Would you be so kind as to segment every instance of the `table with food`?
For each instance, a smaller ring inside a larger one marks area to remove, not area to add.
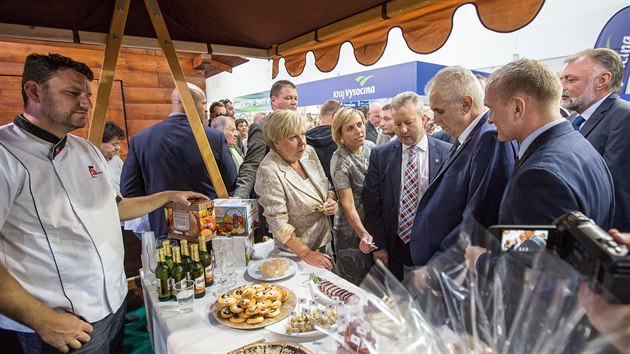
[[[273,240],[255,246],[254,257],[246,267],[233,267],[235,276],[231,287],[223,289],[215,276],[214,284],[205,287],[205,295],[194,298],[192,311],[181,311],[174,294],[170,300],[160,301],[160,287],[154,272],[144,272],[143,285],[148,318],[155,353],[200,353],[217,352],[254,353],[254,347],[280,346],[283,353],[336,352],[336,347],[328,349],[321,347],[327,334],[317,329],[336,328],[339,317],[343,318],[346,308],[359,305],[367,299],[366,292],[329,271],[311,266],[295,257],[286,254],[279,257],[267,256],[268,251],[273,248]],[[176,265],[181,256],[176,255]]]

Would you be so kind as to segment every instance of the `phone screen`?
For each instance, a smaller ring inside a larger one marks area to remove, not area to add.
[[[534,238],[541,238],[546,244],[549,234],[549,230],[539,229],[503,229],[501,232],[501,247],[502,251],[509,251],[518,247],[522,243],[527,240]]]

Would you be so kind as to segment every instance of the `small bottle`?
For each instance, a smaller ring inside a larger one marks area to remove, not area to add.
[[[171,270],[171,281],[173,288],[175,284],[181,281],[186,279],[186,272],[181,262],[180,247],[175,245],[172,249],[173,253],[174,263],[173,267]],[[174,298],[175,293],[172,297]]]
[[[204,268],[199,259],[198,244],[192,244],[191,247],[192,258],[191,273],[191,278],[195,283],[195,298],[202,298],[205,294],[205,281]]]
[[[181,253],[182,265],[184,268],[186,272],[186,278],[189,279],[193,279],[190,273],[190,269],[192,261],[190,258],[190,254],[187,240],[182,240],[180,241]]]
[[[165,262],[163,250],[161,248],[157,250],[157,257],[158,263],[155,272],[156,279],[158,280],[157,284],[158,300],[161,301],[167,301],[171,298],[171,294],[170,273],[168,267]]]
[[[172,269],[173,265],[173,260],[172,256],[170,240],[164,240],[162,243],[162,248],[164,252],[165,260],[166,263],[169,268],[169,272]]]
[[[206,287],[212,286],[214,282],[214,278],[211,257],[207,250],[206,240],[204,236],[199,236],[199,259],[204,268],[205,278],[205,283]]]

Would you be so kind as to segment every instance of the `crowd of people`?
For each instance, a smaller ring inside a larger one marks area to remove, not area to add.
[[[475,76],[470,70],[457,66],[443,68],[426,84],[427,103],[415,92],[401,92],[384,105],[377,103],[355,109],[333,99],[322,103],[315,128],[298,111],[298,89],[290,80],[276,81],[270,89],[271,114],[259,114],[251,121],[235,118],[234,104],[228,99],[207,104],[203,89],[188,84],[224,184],[232,197],[258,199],[261,222],[257,232],[273,237],[278,249],[292,253],[310,265],[332,271],[359,285],[376,260],[382,262],[397,278],[426,288],[430,262],[455,244],[466,221],[474,220],[485,227],[497,224],[547,225],[566,212],[581,211],[603,229],[630,231],[630,158],[630,104],[619,97],[624,64],[617,53],[608,49],[588,49],[568,58],[560,77],[539,61],[524,58],[510,63],[485,78]],[[69,133],[84,126],[91,103],[90,68],[62,55],[30,55],[26,60],[23,78],[24,111],[10,124],[0,127],[0,190],[5,197],[0,208],[0,281],[4,293],[0,300],[0,334],[26,351],[119,352],[126,285],[122,264],[121,221],[149,214],[150,229],[158,235],[167,234],[162,205],[169,201],[188,203],[188,198],[217,198],[216,192],[199,151],[177,89],[172,94],[172,113],[163,121],[131,136],[125,163],[116,155],[126,134],[112,122],[107,123],[100,149]],[[470,245],[461,256],[473,271],[493,257],[482,245]]]

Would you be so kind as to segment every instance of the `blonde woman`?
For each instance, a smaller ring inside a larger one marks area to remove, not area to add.
[[[373,264],[373,257],[370,253],[375,249],[372,237],[365,229],[362,222],[364,216],[362,198],[363,183],[369,160],[371,150],[375,146],[373,142],[366,140],[365,119],[360,111],[349,108],[341,108],[335,112],[332,125],[332,137],[338,146],[331,159],[331,173],[334,185],[342,207],[335,217],[333,236],[339,274],[352,283],[359,284],[363,279]]]
[[[259,202],[264,210],[264,215],[278,247],[283,250],[290,250],[310,265],[331,270],[334,266],[331,247],[332,233],[329,217],[338,211],[334,193],[313,148],[307,145],[305,137],[306,123],[299,113],[289,110],[278,110],[269,115],[263,129],[264,135],[270,150],[261,163],[258,169],[254,188],[259,197]]]

